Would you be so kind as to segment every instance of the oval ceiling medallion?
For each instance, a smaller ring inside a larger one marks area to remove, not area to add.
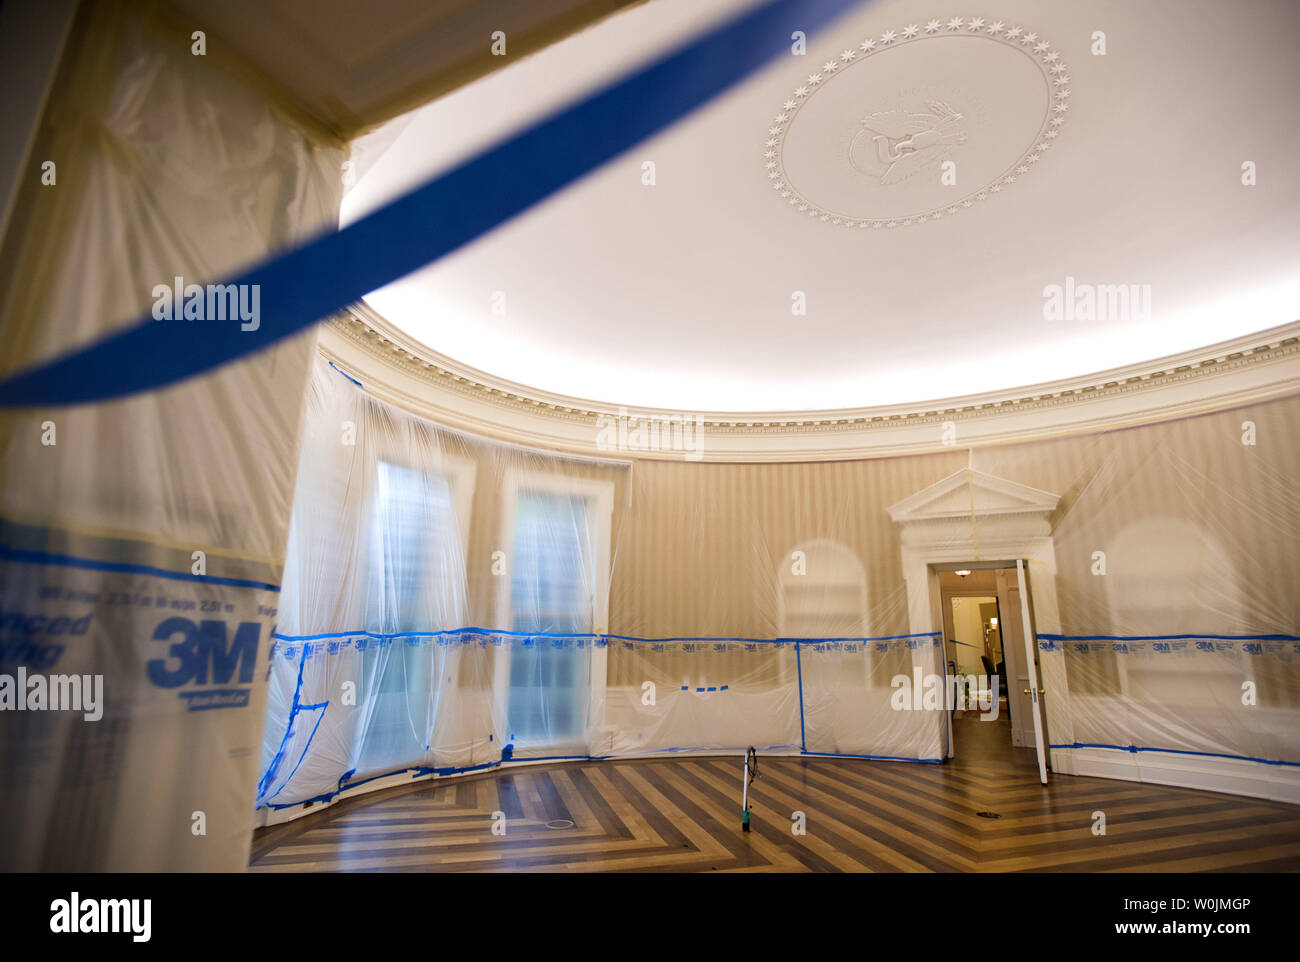
[[[865,228],[910,226],[957,213],[997,194],[1031,171],[1058,136],[1070,107],[1070,77],[1059,53],[1037,33],[1002,21],[958,17],[913,24],[866,39],[809,75],[786,100],[769,127],[762,158],[773,189],[797,211],[835,226]]]

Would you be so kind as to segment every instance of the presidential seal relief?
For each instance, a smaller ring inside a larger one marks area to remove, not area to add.
[[[878,179],[882,185],[894,184],[950,158],[954,148],[966,143],[967,138],[963,114],[942,101],[929,101],[924,110],[897,109],[875,112],[862,119],[862,127],[850,144],[850,161],[856,169]]]

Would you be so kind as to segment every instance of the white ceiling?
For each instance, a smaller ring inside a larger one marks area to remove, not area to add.
[[[556,197],[453,255],[366,298],[387,319],[442,354],[495,375],[545,390],[614,403],[689,411],[813,410],[926,400],[1045,382],[1148,360],[1273,327],[1300,318],[1300,123],[1294,100],[1300,88],[1300,5],[1291,0],[985,1],[970,10],[911,0],[884,0],[866,5],[810,39],[806,56],[783,55],[755,78]],[[507,132],[678,40],[745,3],[718,0],[650,0],[429,104],[356,144],[361,176],[345,198],[342,220],[348,222]],[[1077,283],[1151,285],[1151,317],[1093,321],[1044,319],[1044,286]],[[956,16],[1035,31],[1053,46],[1031,57],[1014,43],[955,38],[945,27],[926,40],[925,23]],[[934,139],[942,121],[948,143],[885,173],[909,131]],[[917,23],[912,45],[841,61],[841,54]],[[778,154],[798,209],[770,185],[766,143],[776,125]],[[1051,125],[1055,92],[1070,90],[1065,124]],[[958,187],[938,184],[944,157],[957,163]],[[814,94],[794,94],[812,73],[824,75]],[[1256,163],[1258,185],[1241,185],[1244,161]],[[1107,54],[1092,55],[1093,31],[1105,31]],[[657,185],[641,185],[644,161],[656,164]],[[806,295],[807,316],[790,312],[795,291]],[[1055,61],[1068,64],[1066,85],[1053,85]],[[820,208],[868,228],[835,226]],[[494,292],[505,293],[505,316],[493,314]],[[1041,129],[1059,133],[1040,154]],[[983,201],[969,195],[989,183]]]

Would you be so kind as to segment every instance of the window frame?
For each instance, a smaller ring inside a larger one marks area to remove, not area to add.
[[[467,580],[470,525],[477,466],[471,459],[439,453],[434,466],[420,466],[399,446],[387,442],[378,449],[371,460],[371,484],[365,512],[367,537],[374,539],[381,520],[382,507],[379,492],[379,474],[384,464],[430,478],[435,477],[447,483],[458,536],[461,544],[461,578]],[[362,754],[367,733],[358,731],[350,750],[349,766],[358,771],[372,772],[378,769],[363,764]],[[367,553],[366,592],[371,590],[375,573],[372,567],[376,562],[372,543]],[[396,690],[382,691],[382,678],[375,687],[375,697],[394,694]],[[440,626],[419,626],[417,630],[439,630]],[[363,691],[367,690],[364,673],[358,681]],[[460,612],[460,620],[464,621],[470,615],[468,610]],[[375,713],[372,709],[366,716],[373,719]],[[367,664],[362,671],[372,670]]]
[[[531,492],[587,499],[589,517],[596,526],[591,560],[592,620],[590,635],[605,635],[608,631],[608,617],[613,509],[615,490],[613,481],[581,478],[535,470],[509,469],[504,474],[501,486],[501,510],[498,547],[492,550],[505,550],[507,564],[506,575],[497,577],[493,595],[497,624],[507,630],[514,630],[514,615],[511,602],[518,500],[522,493]],[[593,733],[604,727],[608,658],[607,648],[593,645],[591,652],[587,729],[583,734],[583,741],[589,744]],[[513,646],[496,648],[493,668],[495,704],[499,706],[503,723],[509,724],[509,684]],[[545,747],[551,743],[531,741],[515,744],[516,749]],[[510,740],[508,730],[502,733],[503,744]]]

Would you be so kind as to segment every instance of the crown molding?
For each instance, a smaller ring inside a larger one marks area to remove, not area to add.
[[[528,387],[464,365],[417,342],[363,303],[351,307],[322,325],[318,345],[323,356],[360,381],[368,393],[446,426],[505,441],[572,453],[607,457],[736,462],[834,460],[892,456],[1016,442],[1112,429],[1231,408],[1300,393],[1300,321],[1196,350],[1081,377],[921,403],[834,410],[739,412],[684,412],[600,402]],[[602,442],[602,429],[619,419],[688,419],[687,439],[696,430],[700,441],[691,457],[679,449],[649,450],[634,440],[619,448]]]

